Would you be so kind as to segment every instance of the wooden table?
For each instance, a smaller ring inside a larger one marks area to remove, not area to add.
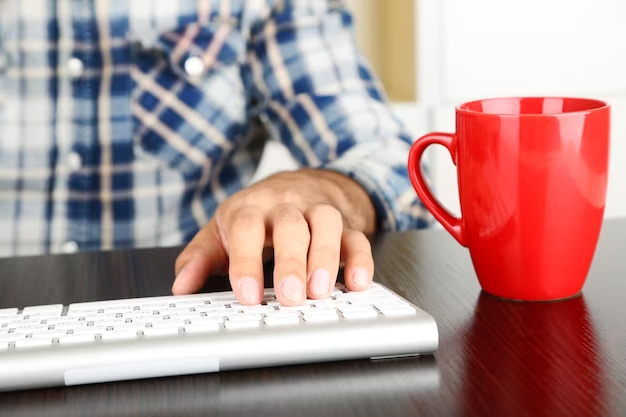
[[[594,263],[582,296],[565,302],[535,304],[506,302],[481,293],[467,252],[443,231],[412,232],[385,236],[375,243],[377,279],[434,315],[440,327],[440,347],[435,356],[376,362],[362,361],[231,372],[207,375],[0,394],[0,416],[149,416],[345,416],[581,416],[626,415],[626,220],[606,221]],[[28,305],[169,294],[174,260],[180,249],[158,249],[0,260],[0,308]],[[207,287],[208,291],[227,289],[227,280],[216,276]]]

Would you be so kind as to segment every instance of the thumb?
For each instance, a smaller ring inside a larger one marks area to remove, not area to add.
[[[210,273],[218,273],[227,271],[228,261],[228,257],[221,239],[217,223],[214,217],[204,228],[199,231],[177,258],[175,266],[175,271],[176,277],[172,289],[173,295],[181,295],[194,293],[200,291]]]

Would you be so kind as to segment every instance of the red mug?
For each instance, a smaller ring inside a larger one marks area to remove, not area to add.
[[[603,101],[581,98],[537,97],[480,99],[456,106],[456,133],[431,133],[417,139],[410,150],[408,172],[417,194],[427,209],[460,244],[468,248],[477,277],[484,292],[501,298],[525,301],[546,301],[570,298],[580,293],[588,275],[602,227],[606,198],[609,156],[610,128],[610,106]],[[456,217],[443,207],[430,190],[420,170],[421,158],[426,148],[434,143],[447,148],[457,169],[461,217]]]

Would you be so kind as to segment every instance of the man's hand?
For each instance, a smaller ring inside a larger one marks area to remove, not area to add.
[[[274,248],[274,286],[278,300],[285,305],[303,304],[307,297],[316,299],[328,297],[336,282],[340,261],[345,263],[345,282],[348,289],[356,291],[366,289],[372,280],[374,267],[370,243],[367,237],[376,231],[376,212],[366,192],[354,181],[340,174],[324,170],[305,169],[297,171],[277,174],[235,194],[221,205],[213,218],[193,239],[176,260],[176,278],[172,290],[175,295],[197,292],[201,287],[210,273],[228,273],[233,290],[241,304],[259,304],[263,295],[263,253],[265,248]]]

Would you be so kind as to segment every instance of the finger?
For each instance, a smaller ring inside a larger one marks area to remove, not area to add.
[[[344,230],[342,238],[342,258],[345,262],[344,275],[347,288],[352,291],[360,291],[368,288],[373,279],[374,265],[370,242],[364,234],[358,231],[352,230]]]
[[[283,305],[297,305],[304,304],[306,297],[306,278],[307,256],[310,240],[310,234],[307,222],[300,211],[291,207],[284,207],[277,210],[272,218],[274,254],[275,263],[274,268],[274,285],[277,298]]]
[[[327,205],[317,205],[305,212],[305,218],[310,226],[311,240],[308,256],[307,275],[308,273],[307,294],[310,298],[318,299],[328,297],[336,282],[340,259],[343,222],[340,212],[331,206]]]
[[[248,305],[258,304],[262,301],[264,278],[262,257],[265,239],[265,227],[263,214],[256,208],[248,207],[237,211],[232,216],[227,229],[229,244],[229,276],[232,288],[240,303]]]
[[[172,290],[173,295],[179,295],[195,293],[201,289],[205,282],[209,274],[214,273],[225,272],[228,260],[218,229],[217,224],[215,220],[211,220],[205,227],[198,232],[177,258],[175,265],[175,279]]]

